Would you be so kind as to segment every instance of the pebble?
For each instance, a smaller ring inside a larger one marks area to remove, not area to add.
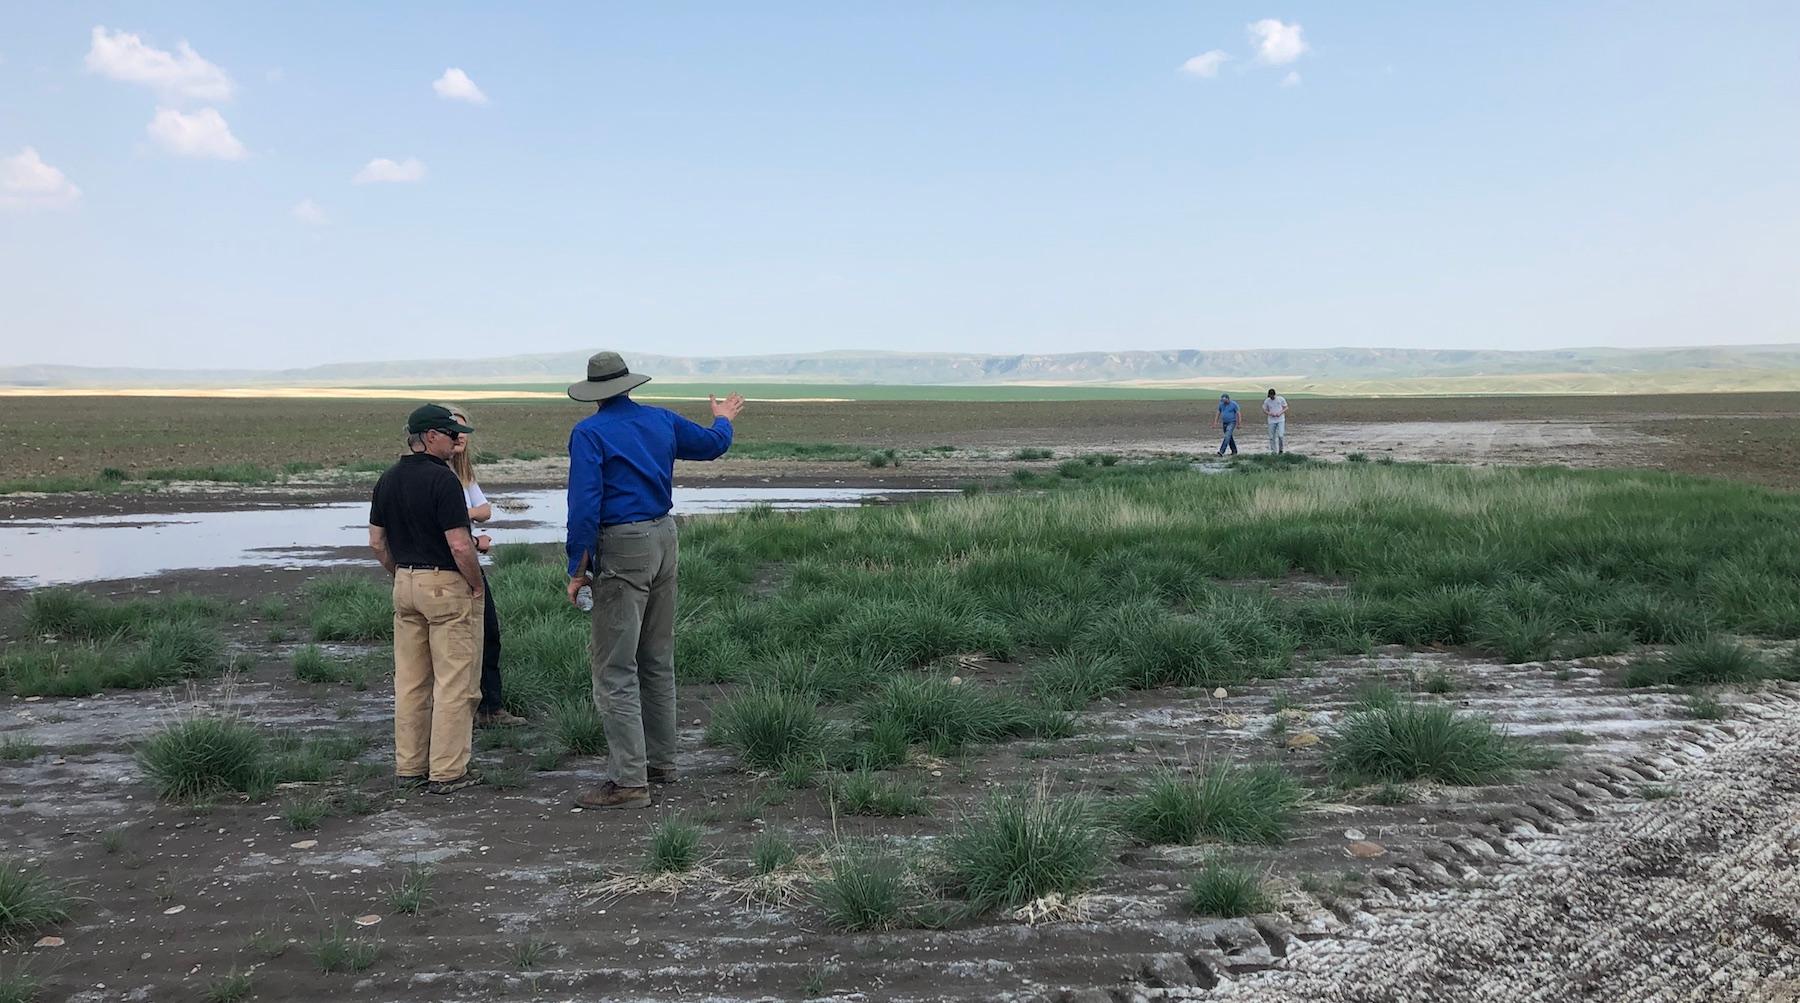
[[[303,840],[290,844],[290,848],[301,850],[312,849],[318,845],[317,839],[309,839]]]
[[[35,942],[34,946],[39,948],[58,947],[64,946],[65,942],[63,938],[55,936],[44,936]]]
[[[1372,859],[1386,854],[1386,848],[1377,843],[1364,840],[1350,843],[1346,848],[1347,854],[1354,858],[1361,859]]]
[[[1226,688],[1222,687],[1218,687],[1213,692],[1212,696],[1216,699],[1226,699],[1228,696],[1228,692]]]
[[[379,924],[382,920],[381,916],[374,914],[369,914],[356,917],[354,921],[358,926],[367,927]]]
[[[1343,835],[1345,839],[1352,841],[1361,841],[1365,839],[1365,835],[1361,830],[1352,828],[1344,830]]]
[[[1319,744],[1321,740],[1319,736],[1312,732],[1299,732],[1289,737],[1286,742],[1286,748],[1293,750],[1311,747]]]
[[[175,915],[185,911],[186,907],[185,905],[175,905],[163,910],[163,915]]]

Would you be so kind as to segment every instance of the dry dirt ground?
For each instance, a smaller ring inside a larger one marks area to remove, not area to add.
[[[1775,486],[1800,488],[1800,392],[1725,395],[1351,399],[1294,399],[1289,447],[1301,453],[1334,456],[1353,452],[1445,461],[1651,467],[1731,477]],[[874,470],[856,462],[725,461],[684,471],[684,477],[888,482],[1004,474],[1018,448],[1049,448],[1064,456],[1082,452],[1209,454],[1218,444],[1210,426],[1215,401],[1197,399],[1157,401],[983,402],[872,401],[756,404],[745,412],[737,429],[742,443],[837,443],[914,453],[951,446],[949,456],[910,455],[899,470]],[[0,440],[9,445],[7,478],[90,477],[109,467],[140,475],[155,469],[250,463],[277,468],[290,461],[335,465],[378,462],[394,455],[404,401],[283,401],[95,398],[0,398]],[[478,449],[496,456],[564,453],[569,428],[584,412],[569,403],[496,403],[476,409]],[[1252,403],[1240,443],[1251,453],[1265,450],[1266,437]],[[557,462],[522,470],[496,469],[500,477],[529,475],[535,483],[564,476]],[[697,418],[704,409],[684,404],[680,409]]]
[[[1726,721],[1690,721],[1678,693],[1619,689],[1617,657],[1499,666],[1454,651],[1402,652],[1308,663],[1296,678],[1227,692],[1164,690],[1094,704],[1071,739],[976,747],[960,760],[916,759],[900,772],[928,791],[928,816],[886,819],[839,816],[819,789],[785,790],[702,740],[717,688],[683,689],[682,782],[660,790],[652,812],[574,812],[567,796],[599,779],[600,761],[577,757],[548,772],[528,771],[537,734],[478,754],[483,766],[525,768],[522,789],[476,788],[439,801],[388,786],[390,691],[295,682],[284,643],[247,612],[231,632],[256,667],[228,683],[72,700],[10,700],[0,714],[0,736],[42,745],[41,755],[0,765],[0,829],[6,849],[75,882],[82,898],[55,948],[24,941],[0,948],[0,965],[27,960],[49,985],[44,1000],[199,1000],[214,977],[253,970],[255,1000],[318,1000],[352,992],[366,1000],[775,1000],[1126,1003],[1139,1000],[1552,1001],[1761,1001],[1781,999],[1800,977],[1800,686],[1780,685],[1729,695]],[[1278,846],[1223,850],[1266,872],[1282,893],[1278,911],[1238,921],[1194,917],[1179,904],[1185,880],[1213,848],[1117,846],[1097,885],[1047,923],[1004,913],[950,928],[843,934],[828,930],[804,884],[832,845],[870,840],[928,860],[933,840],[995,788],[1044,783],[1054,794],[1114,799],[1155,766],[1185,767],[1220,760],[1282,762],[1317,792],[1291,839]],[[131,755],[135,744],[193,706],[230,707],[257,723],[309,733],[355,732],[370,738],[361,812],[333,814],[315,832],[289,832],[281,806],[319,791],[300,785],[261,805],[227,801],[199,810],[157,803]],[[1498,787],[1410,789],[1405,804],[1331,789],[1321,759],[1356,684],[1375,678],[1403,688],[1442,669],[1454,684],[1448,700],[1561,754],[1561,763]],[[704,825],[704,876],[679,888],[619,890],[605,880],[638,868],[654,823],[677,811]],[[766,904],[749,898],[747,847],[763,830],[786,832],[806,855],[793,900]],[[168,585],[241,599],[297,592],[304,573],[229,582],[201,579],[94,586],[120,596]],[[333,924],[380,948],[372,967],[357,975],[321,973],[311,947]],[[430,901],[416,917],[394,913],[388,893],[415,864],[432,868]],[[1011,679],[1018,666],[980,661],[963,669],[972,679]],[[1378,844],[1379,856],[1352,856],[1356,841]],[[530,942],[541,950],[526,966],[516,956]],[[1277,715],[1278,687],[1294,707]]]

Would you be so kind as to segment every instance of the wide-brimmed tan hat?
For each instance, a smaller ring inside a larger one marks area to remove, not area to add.
[[[631,373],[620,355],[611,351],[597,353],[590,357],[587,367],[587,377],[584,381],[572,384],[568,389],[568,395],[576,401],[595,402],[621,394],[650,381],[651,377]]]

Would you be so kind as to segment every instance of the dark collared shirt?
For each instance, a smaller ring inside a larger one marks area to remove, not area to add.
[[[374,488],[369,517],[370,525],[386,529],[389,549],[395,564],[459,570],[444,533],[470,524],[461,483],[445,461],[423,452],[408,453],[383,473]]]

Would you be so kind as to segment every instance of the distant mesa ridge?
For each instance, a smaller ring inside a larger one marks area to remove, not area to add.
[[[1224,378],[1278,377],[1302,380],[1504,376],[1539,374],[1625,374],[1702,370],[1800,370],[1800,344],[1640,349],[1582,348],[1530,351],[1355,348],[1315,349],[1118,351],[1045,354],[977,354],[850,351],[734,356],[682,357],[627,352],[632,369],[672,382],[698,378],[890,385],[963,385],[1041,383],[1174,383]],[[341,363],[285,370],[159,369],[37,365],[0,367],[0,387],[300,386],[359,386],[457,382],[571,382],[584,372],[588,352],[561,352],[492,358]]]

